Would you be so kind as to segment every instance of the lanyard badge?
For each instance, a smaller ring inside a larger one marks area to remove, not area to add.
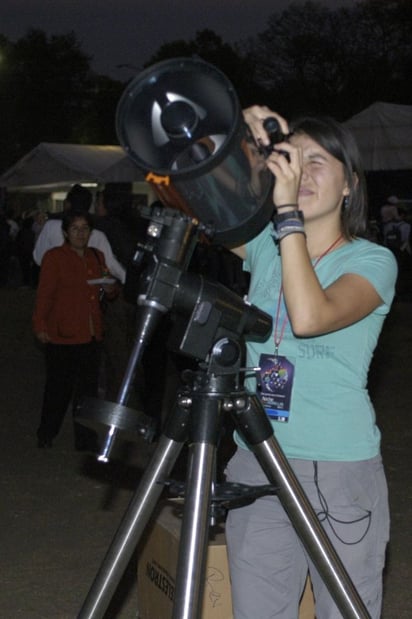
[[[282,422],[289,422],[290,407],[292,388],[294,376],[294,364],[284,356],[280,355],[261,354],[260,359],[260,368],[257,375],[257,379],[258,393],[267,414],[272,419]]]

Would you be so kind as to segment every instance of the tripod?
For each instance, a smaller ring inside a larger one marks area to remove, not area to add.
[[[240,434],[251,447],[278,496],[292,523],[345,619],[368,619],[369,615],[341,562],[331,544],[274,435],[272,427],[257,396],[245,391],[240,381],[242,350],[240,342],[245,334],[252,338],[267,337],[271,327],[270,318],[229,291],[184,273],[170,261],[156,260],[156,269],[151,271],[150,286],[145,296],[146,308],[143,313],[141,333],[145,332],[145,325],[155,323],[154,315],[160,311],[159,294],[152,291],[166,289],[164,295],[169,307],[173,306],[183,313],[190,307],[192,311],[189,321],[184,321],[183,334],[179,335],[179,349],[184,352],[193,351],[196,357],[203,360],[187,385],[178,392],[175,405],[167,421],[157,447],[126,512],[81,609],[77,619],[101,619],[154,510],[183,445],[188,441],[188,461],[185,497],[177,567],[173,619],[198,619],[201,607],[211,506],[214,500],[213,475],[217,449],[224,415],[230,413]],[[128,413],[120,403],[116,408],[116,423],[111,420],[109,435],[101,459],[107,460],[113,438]],[[131,378],[131,367],[138,358],[145,338],[141,336],[137,340],[121,393],[127,392],[127,384]],[[274,490],[265,486],[260,491],[264,494]],[[165,284],[172,281],[173,295]],[[259,490],[252,491],[252,499],[259,495]]]

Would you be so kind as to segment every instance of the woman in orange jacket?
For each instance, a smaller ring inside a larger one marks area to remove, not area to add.
[[[33,319],[34,332],[38,340],[45,345],[46,369],[46,380],[40,424],[37,431],[38,448],[49,448],[59,432],[67,409],[71,400],[74,410],[84,396],[96,397],[97,393],[103,328],[103,319],[100,301],[100,296],[102,289],[108,297],[115,296],[117,287],[114,279],[110,277],[102,254],[99,250],[88,247],[88,242],[92,228],[92,217],[87,213],[70,210],[64,216],[62,225],[65,241],[62,246],[53,248],[45,254],[42,264]],[[79,450],[97,450],[96,434],[75,422],[75,447]]]

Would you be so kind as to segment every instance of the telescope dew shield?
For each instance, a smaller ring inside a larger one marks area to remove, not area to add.
[[[136,76],[127,87],[119,102],[116,117],[116,127],[119,141],[129,156],[145,174],[147,180],[158,185],[160,197],[172,196],[172,202],[167,205],[184,211],[204,224],[213,227],[213,242],[233,246],[242,244],[253,238],[268,222],[273,212],[272,195],[273,177],[266,167],[264,155],[259,151],[243,118],[239,102],[232,84],[220,70],[198,58],[178,58],[157,63]]]

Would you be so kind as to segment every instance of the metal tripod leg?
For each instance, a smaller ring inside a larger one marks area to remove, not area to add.
[[[188,413],[183,410],[177,409],[171,415],[171,436],[175,436],[176,440],[162,434],[158,445],[134,495],[101,565],[90,590],[78,615],[78,619],[101,619],[104,615],[130,560],[135,549],[149,521],[164,488],[163,482],[168,478],[183,446],[186,429]]]
[[[172,619],[192,619],[200,617],[205,579],[205,572],[209,534],[212,486],[217,447],[222,423],[223,403],[221,399],[206,396],[199,399],[194,399],[189,432],[190,440],[185,498],[176,575],[175,596]]]

